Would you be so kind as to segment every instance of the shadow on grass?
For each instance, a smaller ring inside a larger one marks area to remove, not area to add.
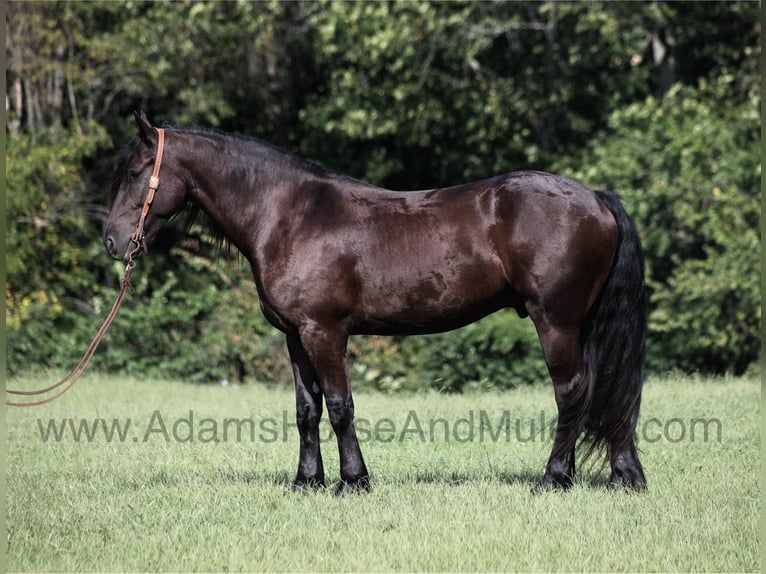
[[[143,482],[135,476],[124,484],[125,488],[134,489],[145,487],[173,487],[198,483],[215,483],[240,484],[246,486],[274,486],[281,487],[288,491],[292,489],[294,475],[291,471],[283,470],[244,470],[222,469],[210,472],[202,470],[192,473],[175,473],[163,469],[149,475]],[[478,471],[474,473],[435,469],[433,470],[407,470],[397,476],[373,475],[371,483],[374,490],[376,484],[394,486],[411,486],[415,484],[424,484],[456,486],[475,483],[498,482],[511,486],[522,486],[531,490],[541,480],[542,472],[529,469],[488,473]],[[586,470],[575,479],[575,485],[593,489],[606,489],[608,485],[608,474]],[[328,477],[326,490],[332,489],[338,483],[338,477]]]
[[[408,472],[398,477],[379,477],[381,484],[386,484],[400,486],[416,484],[438,484],[452,486],[459,486],[472,483],[497,482],[511,486],[522,486],[531,490],[538,484],[543,475],[543,468],[538,471],[528,469],[516,471],[502,471],[491,473],[484,473],[480,472],[472,473],[444,470]],[[575,480],[575,485],[591,489],[606,489],[609,483],[607,474],[602,473],[586,471],[578,475]],[[372,483],[374,487],[376,481],[374,476]]]

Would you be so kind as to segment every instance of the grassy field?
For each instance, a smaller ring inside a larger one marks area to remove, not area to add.
[[[586,467],[571,492],[531,496],[529,491],[542,472],[550,446],[547,431],[539,431],[554,420],[553,392],[547,385],[500,394],[391,396],[357,393],[356,400],[362,446],[373,481],[372,493],[335,499],[330,488],[318,493],[293,493],[288,489],[298,460],[292,391],[253,385],[220,387],[90,376],[59,401],[42,408],[9,410],[7,448],[8,571],[756,571],[760,569],[760,390],[758,380],[652,379],[646,385],[640,439],[650,490],[640,495],[606,491],[606,476]],[[337,450],[329,435],[323,450],[328,481],[338,479]],[[47,377],[8,382],[9,386],[36,387],[49,382]]]

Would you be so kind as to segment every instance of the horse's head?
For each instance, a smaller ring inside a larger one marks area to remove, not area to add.
[[[149,190],[150,180],[157,155],[159,134],[158,130],[152,126],[143,112],[136,112],[135,117],[138,133],[128,144],[123,151],[112,177],[109,201],[109,213],[104,227],[103,240],[108,253],[114,258],[127,260],[130,253],[136,249],[137,244],[133,236]],[[144,222],[144,239],[148,240],[160,230],[163,226],[186,203],[187,187],[183,175],[176,166],[173,157],[178,155],[166,145],[159,173],[159,185]]]

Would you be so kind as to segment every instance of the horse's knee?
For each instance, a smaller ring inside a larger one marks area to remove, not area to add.
[[[327,410],[331,425],[336,432],[345,429],[352,423],[354,415],[354,406],[352,396],[334,396],[330,395],[325,398]]]
[[[299,430],[312,430],[318,428],[322,414],[322,407],[321,402],[307,401],[302,401],[298,400],[296,408],[296,422]]]

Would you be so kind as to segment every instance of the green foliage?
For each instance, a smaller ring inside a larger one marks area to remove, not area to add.
[[[7,225],[6,248],[6,326],[8,330],[7,359],[11,373],[25,366],[43,363],[51,365],[63,345],[82,343],[75,333],[80,324],[82,309],[89,309],[97,287],[94,280],[106,262],[92,237],[97,231],[87,218],[92,207],[82,181],[81,162],[90,155],[104,139],[103,129],[96,125],[88,125],[82,133],[51,132],[18,135],[8,147],[6,158],[6,211]]]
[[[451,392],[460,392],[468,388],[485,389],[507,389],[522,385],[548,381],[548,373],[533,324],[529,320],[523,321],[513,316],[511,310],[493,315],[482,321],[466,327],[451,337],[443,336],[441,341],[436,341],[425,350],[425,372],[433,371],[436,376],[435,381],[439,389]]]
[[[185,258],[192,271],[181,283],[178,270],[166,270],[161,274],[135,272],[134,277],[138,276],[131,299],[121,311],[98,356],[96,365],[138,376],[167,376],[192,382],[259,380],[272,383],[290,380],[290,369],[284,345],[284,337],[267,324],[259,309],[251,276],[235,266],[227,268],[222,261],[220,270],[210,259],[198,255]],[[115,295],[107,293],[98,301],[105,310]]]
[[[688,370],[742,372],[759,354],[761,325],[759,244],[760,199],[759,116],[760,94],[754,90],[735,99],[732,78],[725,75],[712,84],[705,83],[699,88],[677,86],[661,100],[650,98],[615,112],[610,119],[609,133],[595,140],[578,162],[582,167],[571,174],[595,186],[620,191],[640,231],[647,256],[648,285],[651,293],[651,311],[649,319],[649,358],[654,369],[678,368]]]
[[[258,136],[331,167],[394,188],[429,188],[529,167],[569,173],[589,185],[621,191],[644,239],[651,299],[649,350],[651,368],[741,372],[757,358],[760,309],[758,288],[758,131],[760,30],[757,3],[483,2],[479,3],[185,2],[15,2],[8,8],[7,284],[8,366],[12,373],[34,366],[67,367],[78,357],[114,297],[122,269],[105,257],[100,239],[108,177],[118,148],[133,132],[129,113],[142,106],[155,121],[207,125]],[[290,380],[282,336],[264,322],[248,273],[211,263],[206,238],[171,230],[139,264],[134,291],[95,361],[102,368],[204,381],[243,376],[278,381]],[[547,379],[532,324],[502,313],[463,330],[431,337],[354,339],[350,345],[354,385],[390,390],[431,387],[446,391],[517,385]]]
[[[300,116],[310,131],[301,143],[301,150],[340,169],[389,186],[408,188],[446,185],[530,166],[542,166],[557,154],[582,144],[605,120],[610,106],[648,92],[650,69],[630,63],[645,47],[646,35],[634,17],[635,11],[615,4],[471,3],[325,3],[314,4],[311,16],[321,48],[316,57],[331,81],[308,101]]]
[[[451,332],[434,335],[402,338],[370,337],[355,339],[350,346],[351,374],[355,386],[362,386],[384,391],[420,391],[432,389],[448,393],[496,389],[505,390],[548,380],[548,373],[534,326],[529,320],[520,320],[512,311],[503,311]]]
[[[493,389],[504,390],[523,385],[546,382],[549,378],[535,329],[531,321],[518,319],[512,311],[504,311],[490,316],[453,333],[435,336],[433,341],[428,341],[420,351],[422,355],[420,371],[430,377],[437,389],[448,392],[460,392],[470,389],[480,390]]]

